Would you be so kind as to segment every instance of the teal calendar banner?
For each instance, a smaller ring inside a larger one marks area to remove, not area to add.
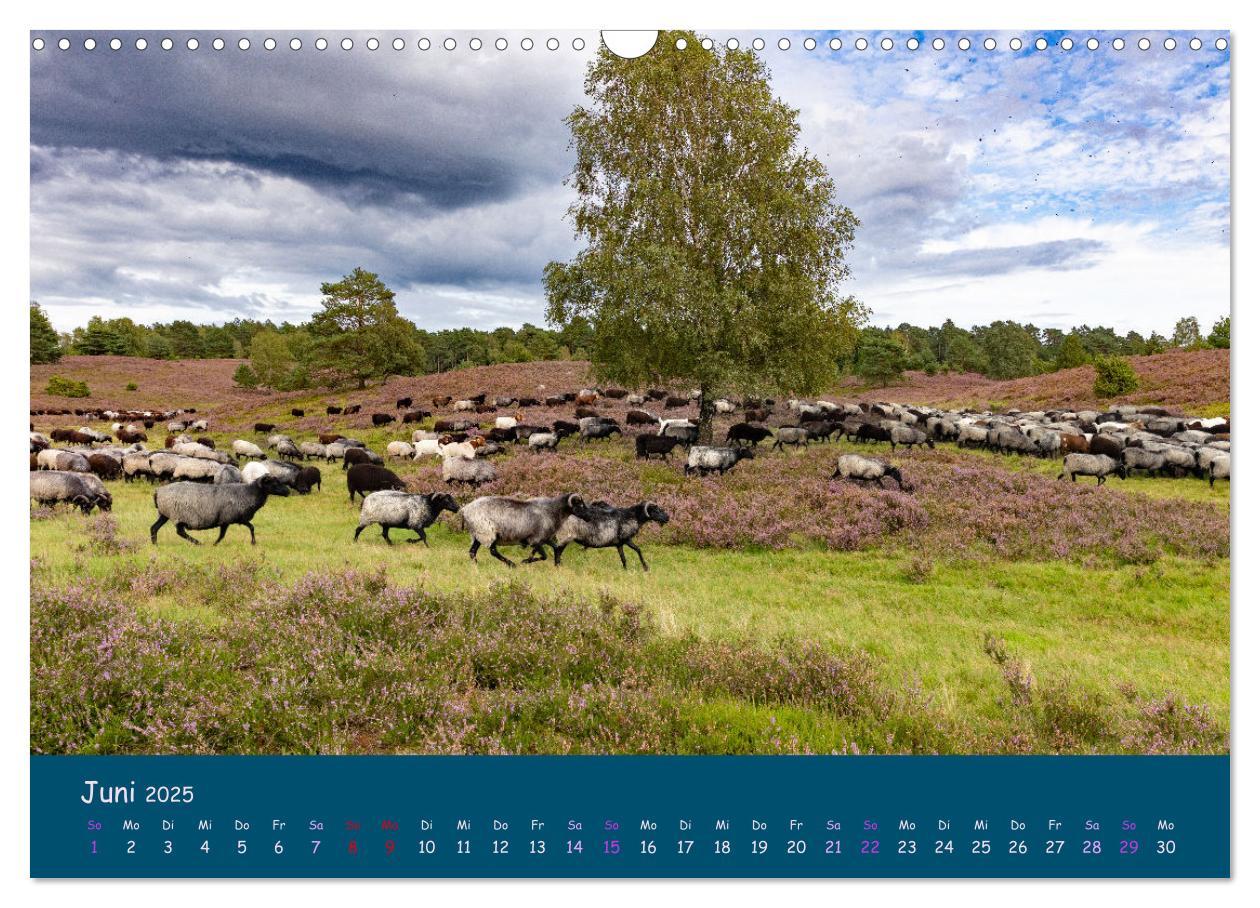
[[[31,757],[31,875],[40,877],[1227,877],[1230,872],[1229,757],[247,757]]]

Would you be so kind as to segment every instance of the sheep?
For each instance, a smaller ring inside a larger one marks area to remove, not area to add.
[[[1214,484],[1217,479],[1230,479],[1231,454],[1224,453],[1219,456],[1212,459],[1208,465],[1208,475],[1210,488],[1214,488]]]
[[[256,545],[255,529],[251,521],[271,495],[286,496],[290,493],[288,486],[271,476],[264,476],[255,483],[238,483],[208,486],[192,482],[179,482],[157,489],[154,494],[154,503],[159,516],[150,529],[151,543],[157,545],[157,533],[166,522],[175,521],[177,535],[198,546],[200,541],[188,535],[188,530],[220,529],[214,544],[218,545],[223,539],[229,525],[241,524],[250,530],[251,545]]]
[[[406,540],[410,543],[422,542],[428,548],[425,529],[437,520],[442,511],[458,512],[459,506],[455,499],[448,493],[414,494],[389,490],[373,492],[364,498],[362,503],[359,523],[353,535],[356,542],[363,529],[373,524],[380,524],[382,536],[387,543],[393,545],[389,535],[389,529],[410,529],[416,533],[416,538]]]
[[[152,478],[157,481],[168,480],[173,476],[174,471],[180,460],[179,456],[171,454],[165,450],[151,455],[149,459],[149,467]]]
[[[264,451],[255,444],[241,439],[233,440],[232,449],[234,454],[238,460],[255,459],[265,459],[266,455]]]
[[[741,460],[754,458],[753,451],[747,448],[732,448],[701,446],[694,446],[689,450],[684,472],[685,476],[695,473],[703,476],[716,470],[722,476]]]
[[[413,445],[413,460],[421,460],[428,457],[440,456],[440,442],[436,439],[418,439]]]
[[[309,494],[313,487],[322,490],[322,475],[318,468],[313,466],[307,466],[299,469],[293,480],[289,485],[300,494]]]
[[[458,412],[470,412],[475,411],[477,404],[473,401],[469,399],[462,399],[454,402],[452,409]]]
[[[326,446],[343,440],[344,436],[340,433],[336,432],[318,433],[317,438],[318,443]]]
[[[269,476],[290,486],[295,482],[299,470],[295,465],[285,462],[267,460],[265,461],[253,461],[246,465],[241,472],[244,482],[259,482],[262,477]]]
[[[484,460],[468,459],[461,457],[444,457],[442,467],[442,479],[449,484],[457,482],[475,486],[494,481],[497,477],[497,471],[492,463]]]
[[[121,457],[102,452],[95,452],[87,455],[87,459],[92,473],[103,479],[118,479],[122,473]]]
[[[935,448],[934,440],[923,431],[904,424],[893,425],[889,430],[889,441],[894,452],[899,444],[908,448],[925,445],[929,448]]]
[[[660,435],[676,439],[685,445],[693,445],[699,440],[699,427],[687,421],[670,421],[672,424],[663,427]]]
[[[184,456],[180,456],[171,478],[176,481],[212,482],[223,467],[219,464],[207,460]]]
[[[334,462],[342,459],[350,447],[341,442],[328,443],[325,447],[325,458],[326,462]]]
[[[410,459],[414,457],[415,451],[414,447],[410,443],[403,441],[392,441],[387,444],[386,451],[386,456],[401,459]]]
[[[771,449],[782,450],[785,445],[797,446],[808,443],[809,437],[807,431],[800,427],[780,427],[775,433],[775,441]]]
[[[268,436],[267,441],[267,447],[274,449],[282,442],[286,441],[292,444],[292,440],[288,435],[282,434],[273,434]]]
[[[431,402],[435,408],[441,408],[450,405],[452,401],[452,397],[448,394],[443,396],[435,396],[431,398]]]
[[[342,408],[338,406],[332,405],[326,405],[326,415],[342,415]]]
[[[1166,469],[1167,465],[1166,459],[1163,453],[1150,451],[1140,447],[1125,447],[1122,456],[1122,461],[1126,470],[1131,473],[1136,470],[1145,470],[1150,477]]]
[[[275,446],[275,450],[280,457],[291,460],[296,459],[305,459],[304,455],[294,442],[288,439],[284,439]]]
[[[37,466],[43,470],[54,470],[66,472],[91,473],[91,466],[86,457],[78,452],[50,448],[39,452],[37,456]]]
[[[856,441],[892,442],[891,432],[887,427],[881,424],[869,422],[861,422],[852,429],[851,440]]]
[[[537,432],[530,435],[527,442],[530,449],[534,451],[553,450],[557,448],[559,441],[559,437],[553,432]]]
[[[388,489],[403,491],[406,487],[404,481],[390,470],[372,463],[359,463],[350,468],[347,474],[347,487],[351,504],[356,494],[364,497],[371,492]]]
[[[609,439],[613,434],[622,435],[622,430],[615,422],[600,421],[582,426],[581,431],[581,439],[585,442],[595,439]]]
[[[69,503],[81,509],[84,514],[89,514],[94,506],[108,512],[112,507],[112,498],[102,482],[94,475],[74,472],[46,470],[30,473],[30,498],[43,506],[53,506],[61,502]]]
[[[519,544],[532,550],[525,563],[546,559],[544,545],[553,544],[556,534],[567,517],[574,514],[584,518],[589,512],[583,499],[574,493],[559,496],[531,498],[525,501],[505,497],[489,496],[478,498],[463,507],[459,512],[464,526],[470,533],[472,541],[469,551],[469,558],[475,563],[478,549],[485,544],[495,558],[512,568],[517,565],[498,551],[498,543]]]
[[[433,414],[430,411],[422,409],[404,411],[402,418],[402,423],[407,424],[411,424],[418,423],[428,418]]]
[[[444,459],[459,458],[471,460],[477,456],[478,445],[473,444],[472,441],[452,442],[444,443],[439,439],[439,453]]]
[[[753,425],[746,422],[733,425],[727,432],[726,439],[728,445],[732,443],[740,444],[746,442],[755,447],[763,440],[774,437],[772,431],[763,426]]]
[[[988,430],[985,426],[978,424],[967,424],[959,427],[957,442],[959,447],[982,447],[988,444]]]
[[[342,470],[347,470],[352,466],[358,464],[367,464],[372,463],[372,458],[366,449],[354,447],[347,447],[344,452],[342,459]]]
[[[343,415],[354,415],[360,413],[363,405],[359,404],[355,404],[344,407],[343,411]]]
[[[641,550],[633,540],[645,523],[653,521],[663,526],[669,522],[669,515],[655,503],[645,501],[631,507],[618,508],[601,501],[588,506],[586,515],[571,514],[563,521],[552,543],[555,564],[559,567],[564,549],[573,541],[586,548],[616,548],[624,570],[628,567],[623,547],[628,547],[637,554],[645,572],[650,571]]]
[[[670,436],[662,436],[643,434],[635,437],[636,458],[649,459],[653,456],[660,456],[664,461],[675,447],[682,443],[680,439]]]
[[[395,422],[395,417],[392,415],[384,413],[371,413],[371,419],[373,426],[380,427]]]
[[[1066,476],[1070,477],[1072,482],[1076,481],[1077,475],[1086,475],[1098,477],[1096,485],[1102,485],[1107,475],[1115,474],[1122,479],[1127,478],[1127,471],[1125,466],[1116,459],[1107,455],[1074,453],[1066,456],[1064,460],[1063,470],[1057,478],[1062,479]]]
[[[212,484],[219,484],[240,483],[245,481],[242,473],[238,468],[229,464],[224,465],[220,465],[218,472],[213,476]]]
[[[852,482],[866,482],[881,486],[883,478],[887,476],[896,480],[899,490],[906,491],[907,487],[898,468],[877,459],[855,454],[844,454],[838,458],[836,468],[830,479],[842,479]]]
[[[254,431],[258,434],[265,434],[273,432],[275,428],[275,424],[260,422],[254,423]]]
[[[515,429],[519,421],[516,417],[506,416],[508,417],[497,417],[494,422],[494,428],[499,429]]]
[[[305,415],[305,410],[302,408],[292,408],[290,412],[292,417],[299,418],[303,418]]]
[[[630,409],[626,415],[626,423],[631,426],[640,425],[653,425],[658,424],[659,420],[652,414],[644,410],[638,409]]]
[[[299,444],[298,449],[302,456],[303,460],[310,458],[322,458],[326,457],[326,444],[318,442],[307,441]]]
[[[409,396],[401,398],[396,401],[396,409],[405,410],[410,408],[413,403],[413,398]]]
[[[154,478],[150,466],[150,454],[146,451],[126,453],[123,458],[123,478],[125,482],[132,482],[135,478],[143,476],[150,479]]]

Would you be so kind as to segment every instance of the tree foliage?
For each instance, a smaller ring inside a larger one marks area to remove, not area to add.
[[[48,318],[38,303],[30,302],[30,364],[56,363],[61,359],[62,351],[58,335]]]
[[[877,383],[881,386],[886,386],[902,377],[902,373],[908,368],[908,360],[905,348],[896,339],[881,332],[868,330],[862,332],[854,357],[854,371],[869,382]]]
[[[1138,380],[1132,365],[1124,358],[1107,356],[1097,359],[1095,363],[1096,375],[1094,386],[1095,395],[1100,398],[1110,398],[1136,391],[1138,387]]]
[[[51,395],[72,398],[85,398],[90,396],[89,386],[85,382],[58,375],[52,375],[49,380],[45,389],[46,393]]]
[[[414,337],[414,328],[399,315],[394,300],[395,294],[375,274],[358,267],[339,281],[321,284],[322,308],[311,318],[310,331],[319,349],[320,368],[331,375],[336,383],[345,380],[354,381],[362,389],[369,380],[384,379],[390,375],[409,371],[420,356]]]
[[[1220,349],[1229,349],[1231,345],[1230,324],[1230,316],[1224,316],[1216,321],[1205,341],[1209,347]]]
[[[591,359],[598,377],[635,386],[657,383],[697,385],[701,392],[701,435],[706,437],[716,395],[725,391],[808,393],[823,390],[836,376],[837,362],[852,352],[864,308],[851,297],[840,297],[836,286],[849,274],[844,260],[859,222],[835,197],[835,186],[821,163],[798,146],[797,111],[772,96],[765,66],[754,51],[703,46],[694,32],[664,32],[660,40],[666,48],[686,38],[686,49],[623,60],[602,47],[586,73],[585,88],[590,102],[567,117],[577,159],[570,179],[578,198],[568,211],[584,249],[569,263],[550,262],[544,276],[550,322],[561,326],[580,316],[592,324]]]

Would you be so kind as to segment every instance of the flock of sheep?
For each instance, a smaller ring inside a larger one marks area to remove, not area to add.
[[[725,445],[700,445],[696,420],[659,415],[646,408],[656,401],[666,410],[692,406],[696,400],[653,391],[641,396],[619,389],[587,390],[544,398],[433,398],[434,407],[493,418],[492,425],[473,418],[438,418],[431,429],[415,429],[407,440],[388,441],[382,456],[361,441],[331,431],[300,443],[266,422],[254,425],[266,444],[236,438],[229,453],[217,449],[205,419],[187,419],[192,411],[161,414],[96,411],[90,415],[112,422],[112,435],[86,427],[31,433],[31,498],[45,507],[66,502],[85,511],[111,509],[112,498],[103,480],[161,482],[153,497],[158,517],[149,532],[155,544],[160,528],[171,521],[178,535],[196,544],[188,530],[219,529],[216,545],[232,525],[245,526],[255,542],[253,518],[271,496],[307,494],[322,487],[322,474],[308,459],[342,463],[350,501],[362,498],[355,540],[369,526],[378,525],[387,543],[390,529],[411,530],[427,546],[426,529],[446,510],[471,534],[470,558],[484,545],[499,561],[512,565],[497,546],[516,543],[531,550],[524,563],[546,559],[549,545],[557,566],[567,545],[616,549],[626,568],[625,547],[637,554],[644,570],[648,566],[634,539],[646,522],[666,523],[670,517],[652,501],[621,508],[574,494],[523,500],[486,495],[461,506],[449,492],[413,494],[384,461],[441,459],[443,481],[476,488],[499,475],[490,457],[514,444],[543,455],[571,436],[585,443],[634,432],[635,457],[668,459],[676,446],[686,449],[685,474],[724,474],[755,454],[764,441],[774,450],[837,439],[909,448],[948,442],[1013,454],[1064,458],[1060,478],[1125,476],[1137,470],[1156,475],[1228,479],[1230,467],[1229,419],[1195,419],[1172,415],[1160,408],[1118,407],[1110,411],[980,412],[870,403],[839,404],[828,401],[718,400],[716,413],[737,419],[725,431]],[[897,466],[870,455],[848,453],[838,456],[831,478],[879,486],[888,478],[904,491],[912,491]],[[575,405],[574,418],[534,424],[525,415],[527,407]],[[396,402],[406,424],[433,416],[405,397]],[[147,431],[165,419],[167,433],[162,449],[147,449]],[[623,424],[606,411],[613,400],[628,405]],[[374,413],[371,422],[379,427],[396,421],[392,414]]]

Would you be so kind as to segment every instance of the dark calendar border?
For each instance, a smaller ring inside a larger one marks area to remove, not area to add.
[[[1225,756],[975,757],[500,757],[32,756],[31,769],[32,877],[610,877],[617,878],[748,877],[1227,877],[1230,872],[1229,758]]]

